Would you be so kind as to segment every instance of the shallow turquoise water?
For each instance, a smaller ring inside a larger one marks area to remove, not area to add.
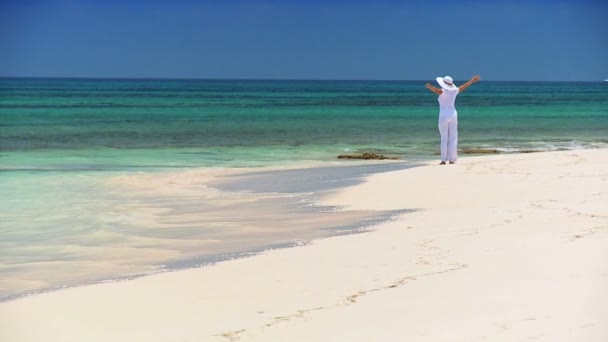
[[[169,166],[182,165],[219,166],[259,165],[304,160],[330,160],[339,154],[350,151],[375,150],[406,158],[433,158],[438,145],[436,96],[424,89],[424,82],[328,81],[131,80],[2,79],[0,83],[0,145],[3,167],[20,168],[63,165],[116,166]],[[601,83],[543,83],[479,82],[458,97],[460,148],[496,148],[514,151],[525,149],[546,150],[608,146],[605,130],[608,126],[608,85]]]

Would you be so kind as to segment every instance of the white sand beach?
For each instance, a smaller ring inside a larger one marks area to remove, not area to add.
[[[0,303],[0,341],[352,341],[608,341],[608,149],[599,149],[461,158],[456,165],[439,166],[434,162],[424,166],[373,175],[364,183],[347,188],[322,200],[324,204],[359,210],[414,210],[368,232],[321,239],[300,247],[272,250],[255,256],[228,261],[206,267],[159,274],[126,281],[70,288]]]

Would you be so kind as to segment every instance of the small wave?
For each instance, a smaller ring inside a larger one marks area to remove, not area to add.
[[[464,154],[499,154],[522,153],[532,153],[543,152],[558,151],[577,150],[586,149],[607,148],[608,144],[602,143],[580,143],[573,141],[569,143],[555,144],[544,143],[532,144],[531,146],[511,147],[469,147],[460,149],[459,153]]]
[[[523,148],[507,148],[503,147],[489,148],[484,147],[482,148],[465,148],[460,150],[460,153],[465,154],[492,154],[515,153],[530,153],[548,151],[548,150],[539,149],[533,148],[535,149]]]

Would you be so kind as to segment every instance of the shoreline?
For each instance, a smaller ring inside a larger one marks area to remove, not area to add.
[[[389,220],[398,213],[344,211],[337,207],[318,205],[317,198],[337,189],[362,182],[364,177],[369,174],[411,167],[411,162],[379,162],[372,163],[357,162],[347,163],[305,163],[280,167],[270,166],[259,168],[193,168],[176,171],[140,172],[114,176],[93,177],[79,186],[88,189],[87,193],[74,193],[81,200],[72,202],[74,206],[82,206],[84,202],[90,201],[85,210],[75,211],[79,215],[86,214],[88,228],[75,237],[47,234],[47,240],[35,244],[40,250],[33,250],[30,259],[23,260],[19,246],[7,244],[5,265],[0,282],[0,302],[71,288],[133,279],[161,273],[212,265],[222,261],[252,256],[270,250],[308,243],[318,238],[359,232],[367,227]],[[290,222],[290,229],[283,229],[284,222]],[[105,208],[99,212],[96,207]],[[11,269],[22,267],[21,271]]]
[[[271,250],[251,257],[222,262],[211,266],[157,274],[133,280],[71,288],[0,303],[0,314],[4,327],[0,331],[0,340],[125,341],[177,341],[189,339],[211,341],[409,340],[424,341],[509,341],[531,338],[544,341],[605,341],[608,337],[608,293],[608,209],[608,149],[497,155],[461,158],[456,165],[439,166],[429,162],[425,166],[370,175],[363,183],[352,185],[321,199],[320,204],[345,207],[351,210],[416,210],[364,233],[321,238],[303,246]]]

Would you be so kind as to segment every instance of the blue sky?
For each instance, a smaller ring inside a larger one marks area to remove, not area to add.
[[[571,1],[461,1],[356,1],[319,0],[297,1],[233,1],[146,1],[140,0],[72,1],[0,0],[0,76],[57,77],[231,78],[427,80],[446,73],[460,80],[479,74],[486,80],[596,81],[608,78],[608,2],[587,0]]]

